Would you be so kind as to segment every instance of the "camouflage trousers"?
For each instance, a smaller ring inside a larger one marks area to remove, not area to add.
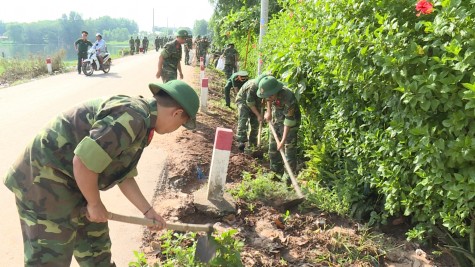
[[[258,133],[259,123],[255,114],[251,110],[245,103],[238,103],[238,114],[239,114],[237,131],[236,140],[240,143],[244,143],[248,141],[250,145],[257,146],[257,137]],[[250,129],[249,137],[248,139],[248,135],[249,125]]]
[[[297,139],[299,127],[298,125],[290,128],[283,148],[284,153],[289,164],[293,172],[295,173],[297,164]],[[284,165],[283,160],[281,154],[277,149],[277,144],[275,140],[271,130],[269,128],[269,151],[268,149],[270,164],[270,170],[278,174],[284,174]],[[276,131],[279,138],[281,139],[283,134],[284,124],[274,123],[274,127]]]
[[[226,79],[229,79],[233,73],[237,71],[236,66],[232,64],[225,64],[224,68],[225,76],[226,74]]]
[[[177,80],[177,70],[169,70],[164,68],[163,70],[162,68],[161,76],[163,83],[165,83],[172,80]]]
[[[30,178],[17,182],[17,186],[24,186],[21,193],[16,192],[16,202],[21,224],[24,246],[24,266],[61,267],[70,266],[73,254],[81,267],[103,266],[107,267],[116,265],[111,261],[111,242],[107,223],[96,223],[90,222],[81,214],[81,210],[87,203],[78,188],[73,189],[70,185],[64,183],[64,178],[71,179],[64,174],[49,167],[35,168]]]

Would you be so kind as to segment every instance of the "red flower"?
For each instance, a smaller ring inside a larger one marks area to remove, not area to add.
[[[432,3],[431,3],[426,0],[420,0],[416,5],[416,11],[420,11],[419,12],[416,16],[420,16],[422,14],[431,14],[433,11],[433,7]]]

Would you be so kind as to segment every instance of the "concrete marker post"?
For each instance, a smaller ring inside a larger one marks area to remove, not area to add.
[[[208,195],[207,193],[208,200],[223,200],[224,191],[228,169],[229,160],[233,137],[233,133],[231,129],[222,128],[218,127],[216,131],[215,138],[214,146],[210,168],[209,178],[208,185]]]
[[[52,74],[52,65],[51,58],[47,58],[46,61],[47,69],[49,74]]]
[[[232,196],[228,193],[224,192],[229,163],[233,137],[233,133],[231,129],[221,128],[217,128],[215,136],[214,147],[210,166],[208,183],[207,187],[204,186],[199,190],[193,193],[194,199],[194,206],[199,210],[206,214],[210,214],[213,216],[221,216],[227,214],[236,212],[236,205]]]
[[[201,84],[200,103],[200,110],[203,112],[207,112],[207,108],[208,92],[208,78],[202,78],[201,80]]]

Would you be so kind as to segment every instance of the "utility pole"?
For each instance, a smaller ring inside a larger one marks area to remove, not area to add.
[[[258,68],[258,75],[260,75],[261,74],[263,65],[263,61],[260,49],[262,48],[262,45],[263,37],[266,33],[266,29],[268,22],[268,0],[261,0],[261,4],[260,25],[259,46]]]
[[[152,10],[152,18],[153,16],[152,21],[152,33],[154,33],[155,26],[154,21],[155,16],[154,15],[154,7]]]

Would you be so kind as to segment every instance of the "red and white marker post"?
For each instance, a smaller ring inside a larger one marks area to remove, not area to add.
[[[200,80],[202,80],[205,76],[205,72],[204,57],[200,57]]]
[[[201,80],[201,84],[200,103],[200,110],[203,112],[207,112],[207,108],[208,92],[208,78],[202,78]]]
[[[52,65],[51,58],[47,58],[46,61],[47,69],[49,74],[52,74]]]
[[[218,127],[216,131],[215,138],[214,146],[210,168],[208,184],[207,199],[218,200],[223,200],[224,191],[228,169],[228,167],[233,137],[233,133],[231,129],[222,128]]]

